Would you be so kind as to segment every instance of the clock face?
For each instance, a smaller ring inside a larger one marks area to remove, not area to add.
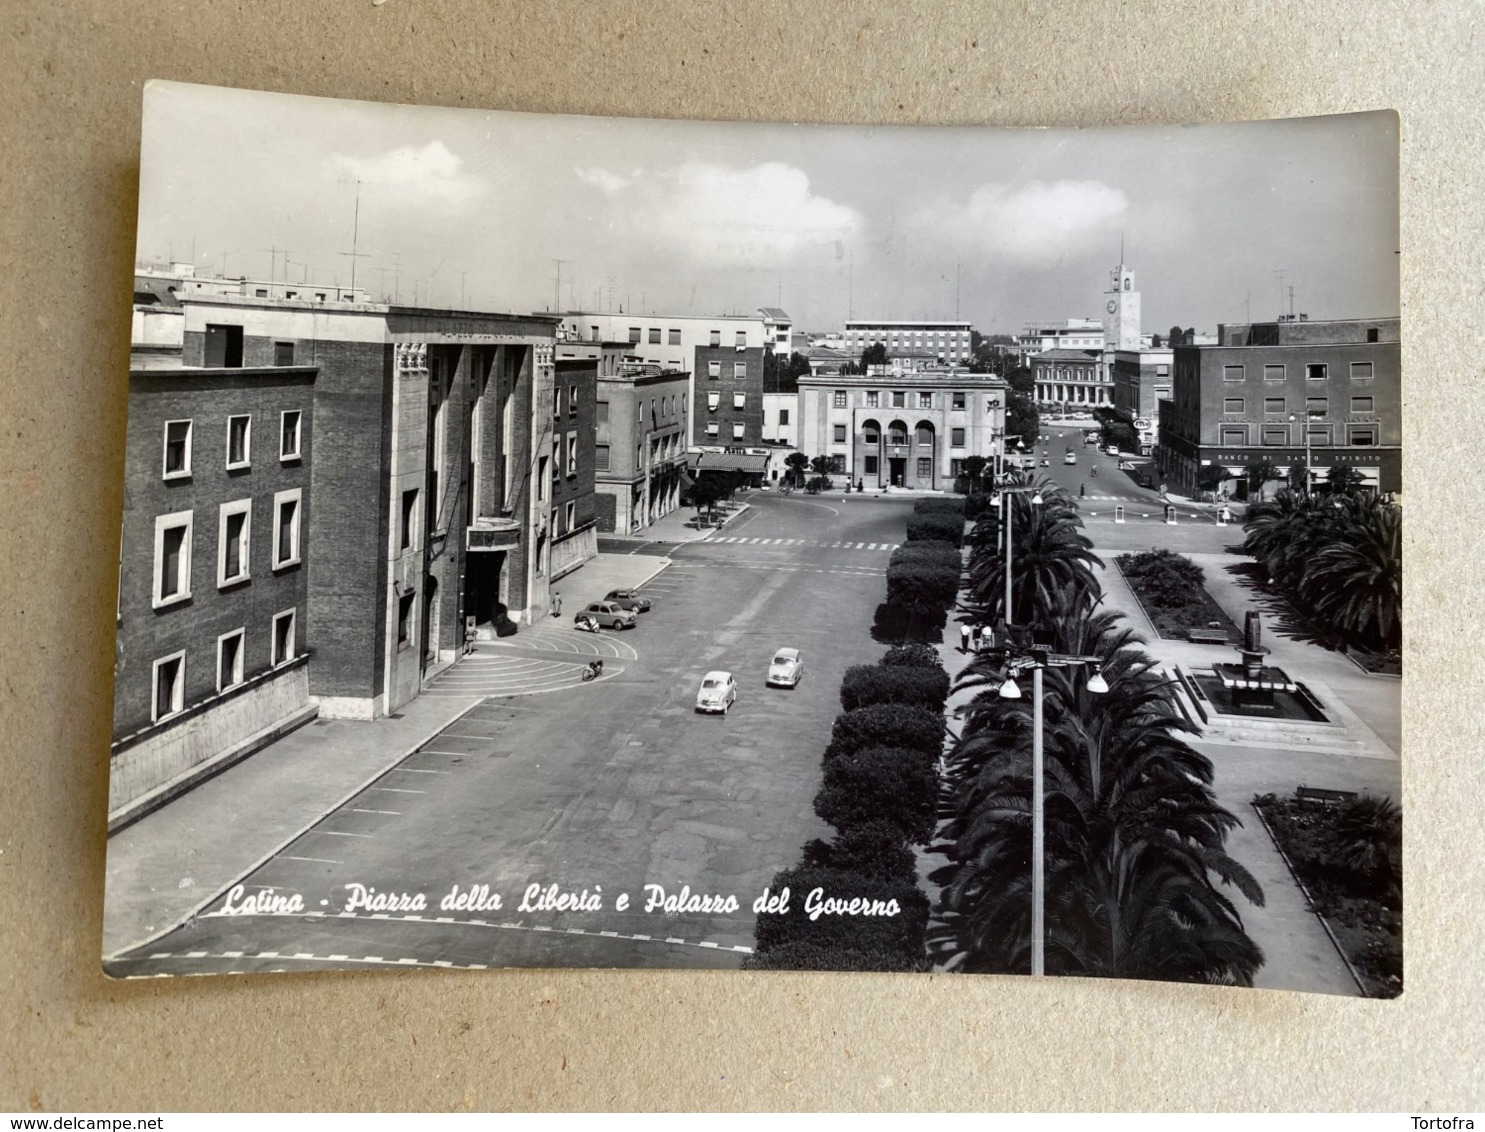
[[[1106,308],[1109,314],[1115,313],[1117,306],[1116,300],[1110,299],[1106,305]]]

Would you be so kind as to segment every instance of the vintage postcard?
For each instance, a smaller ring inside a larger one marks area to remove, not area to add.
[[[103,960],[113,977],[370,968],[645,967],[997,973],[1152,979],[1386,997],[1401,993],[1400,758],[1401,514],[1398,119],[1391,113],[1228,125],[1046,130],[828,127],[602,119],[369,104],[154,82],[145,93],[128,393]]]

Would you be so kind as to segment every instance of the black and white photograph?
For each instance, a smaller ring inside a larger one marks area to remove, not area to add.
[[[114,978],[396,968],[676,968],[1084,976],[1391,998],[1402,993],[1401,759],[1402,521],[1399,117],[1389,111],[1228,124],[1086,128],[864,127],[603,118],[378,104],[154,81],[144,89],[119,564],[102,963]]]

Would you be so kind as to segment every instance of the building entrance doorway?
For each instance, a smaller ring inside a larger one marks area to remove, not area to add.
[[[501,588],[505,568],[507,551],[473,551],[466,556],[464,609],[466,616],[474,619],[477,628],[493,628],[497,606],[501,603]]]
[[[906,457],[892,457],[888,459],[890,485],[898,487],[903,486],[906,466]]]

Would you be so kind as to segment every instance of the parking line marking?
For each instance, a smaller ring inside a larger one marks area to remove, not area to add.
[[[358,808],[353,807],[351,812],[355,812],[393,816],[401,816],[401,812]]]
[[[299,856],[285,855],[284,859],[289,860],[317,863],[326,863],[334,865],[340,865],[345,863],[341,861],[326,859]]]
[[[371,839],[374,835],[327,830],[312,829],[307,832],[333,836],[344,836],[367,839]]]
[[[421,790],[384,787],[374,786],[369,789],[390,792],[394,792],[412,794],[425,794],[426,791]]]

